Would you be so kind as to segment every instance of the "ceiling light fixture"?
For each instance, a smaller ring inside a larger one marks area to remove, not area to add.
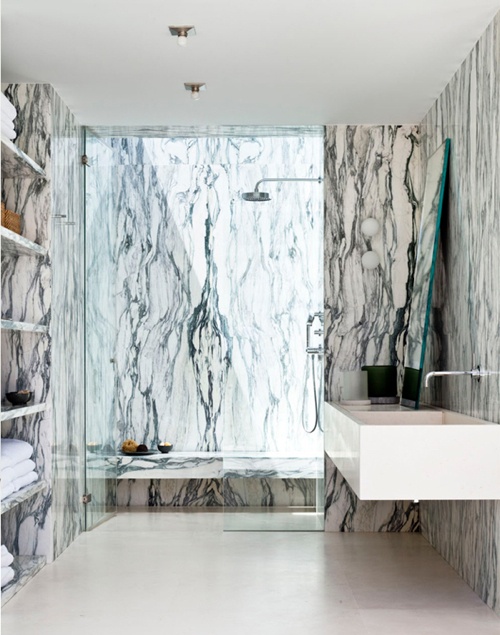
[[[169,26],[169,28],[171,35],[177,37],[177,42],[179,46],[186,47],[188,34],[192,36],[196,34],[194,26]]]
[[[204,83],[184,83],[185,89],[186,90],[191,91],[191,96],[193,100],[199,100],[200,98],[200,91],[205,91],[206,89],[206,84]]]

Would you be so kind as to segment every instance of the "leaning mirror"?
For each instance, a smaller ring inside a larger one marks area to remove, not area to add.
[[[419,408],[421,384],[430,314],[431,309],[432,291],[441,217],[445,190],[446,178],[451,141],[447,139],[428,160],[425,181],[421,220],[413,285],[407,341],[407,349],[405,359],[404,379],[401,404],[406,406]]]

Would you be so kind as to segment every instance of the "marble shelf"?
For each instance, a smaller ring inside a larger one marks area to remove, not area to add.
[[[47,254],[47,249],[20,235],[2,226],[0,229],[2,254],[6,254],[10,256],[35,256],[42,257]]]
[[[29,323],[10,320],[1,319],[1,329],[4,330],[20,331],[36,333],[48,333],[48,326],[46,325]]]
[[[16,556],[12,565],[15,571],[15,578],[1,590],[1,604],[4,605],[24,586],[43,568],[46,563],[46,558],[43,556]]]
[[[38,481],[19,490],[1,501],[1,515],[9,511],[18,505],[28,500],[47,489],[48,487],[47,483],[43,481]]]
[[[293,456],[276,453],[197,452],[171,452],[167,454],[155,454],[147,456],[118,456],[118,479],[141,479],[240,478],[319,478],[323,468],[323,457],[307,456]]]
[[[24,406],[1,406],[1,412],[0,421],[5,421],[33,414],[44,411],[48,405],[45,403],[36,404]]]
[[[3,137],[1,139],[2,165],[2,176],[5,178],[41,178],[46,179],[46,172],[37,163],[22,151],[10,140]]]

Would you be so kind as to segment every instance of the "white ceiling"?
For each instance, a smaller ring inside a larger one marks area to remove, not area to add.
[[[500,8],[499,0],[115,0],[2,0],[2,82],[50,82],[83,125],[198,125],[247,124],[296,125],[336,123],[419,123]],[[183,50],[169,34],[168,25],[194,24],[197,33]],[[183,82],[207,82],[207,90],[196,103],[184,89]]]

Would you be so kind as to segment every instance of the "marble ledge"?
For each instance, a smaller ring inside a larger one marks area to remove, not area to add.
[[[313,479],[320,478],[323,472],[323,457],[309,456],[284,456],[276,453],[247,453],[243,455],[239,453],[203,452],[172,452],[168,454],[156,454],[138,457],[128,456],[118,456],[117,469],[118,479],[160,479],[164,478],[173,479],[191,479],[252,478],[308,478]]]
[[[2,176],[5,178],[39,178],[46,179],[46,173],[38,164],[21,150],[10,140],[1,136],[2,166]]]
[[[47,410],[47,403],[40,403],[27,406],[2,406],[1,409],[0,421],[5,421],[38,413]]]
[[[1,330],[16,331],[28,332],[37,333],[48,333],[48,326],[41,324],[35,324],[24,322],[15,321],[6,319],[1,319]]]
[[[42,257],[47,254],[47,249],[23,236],[12,231],[2,226],[0,229],[2,254],[15,257],[22,256],[33,256]]]
[[[7,497],[1,501],[1,513],[2,515],[22,503],[43,492],[48,488],[48,484],[44,481],[40,481],[27,486]]]
[[[46,563],[46,559],[45,556],[18,556],[14,558],[13,566],[15,573],[14,579],[1,590],[1,605],[3,606],[24,586],[43,568]]]

